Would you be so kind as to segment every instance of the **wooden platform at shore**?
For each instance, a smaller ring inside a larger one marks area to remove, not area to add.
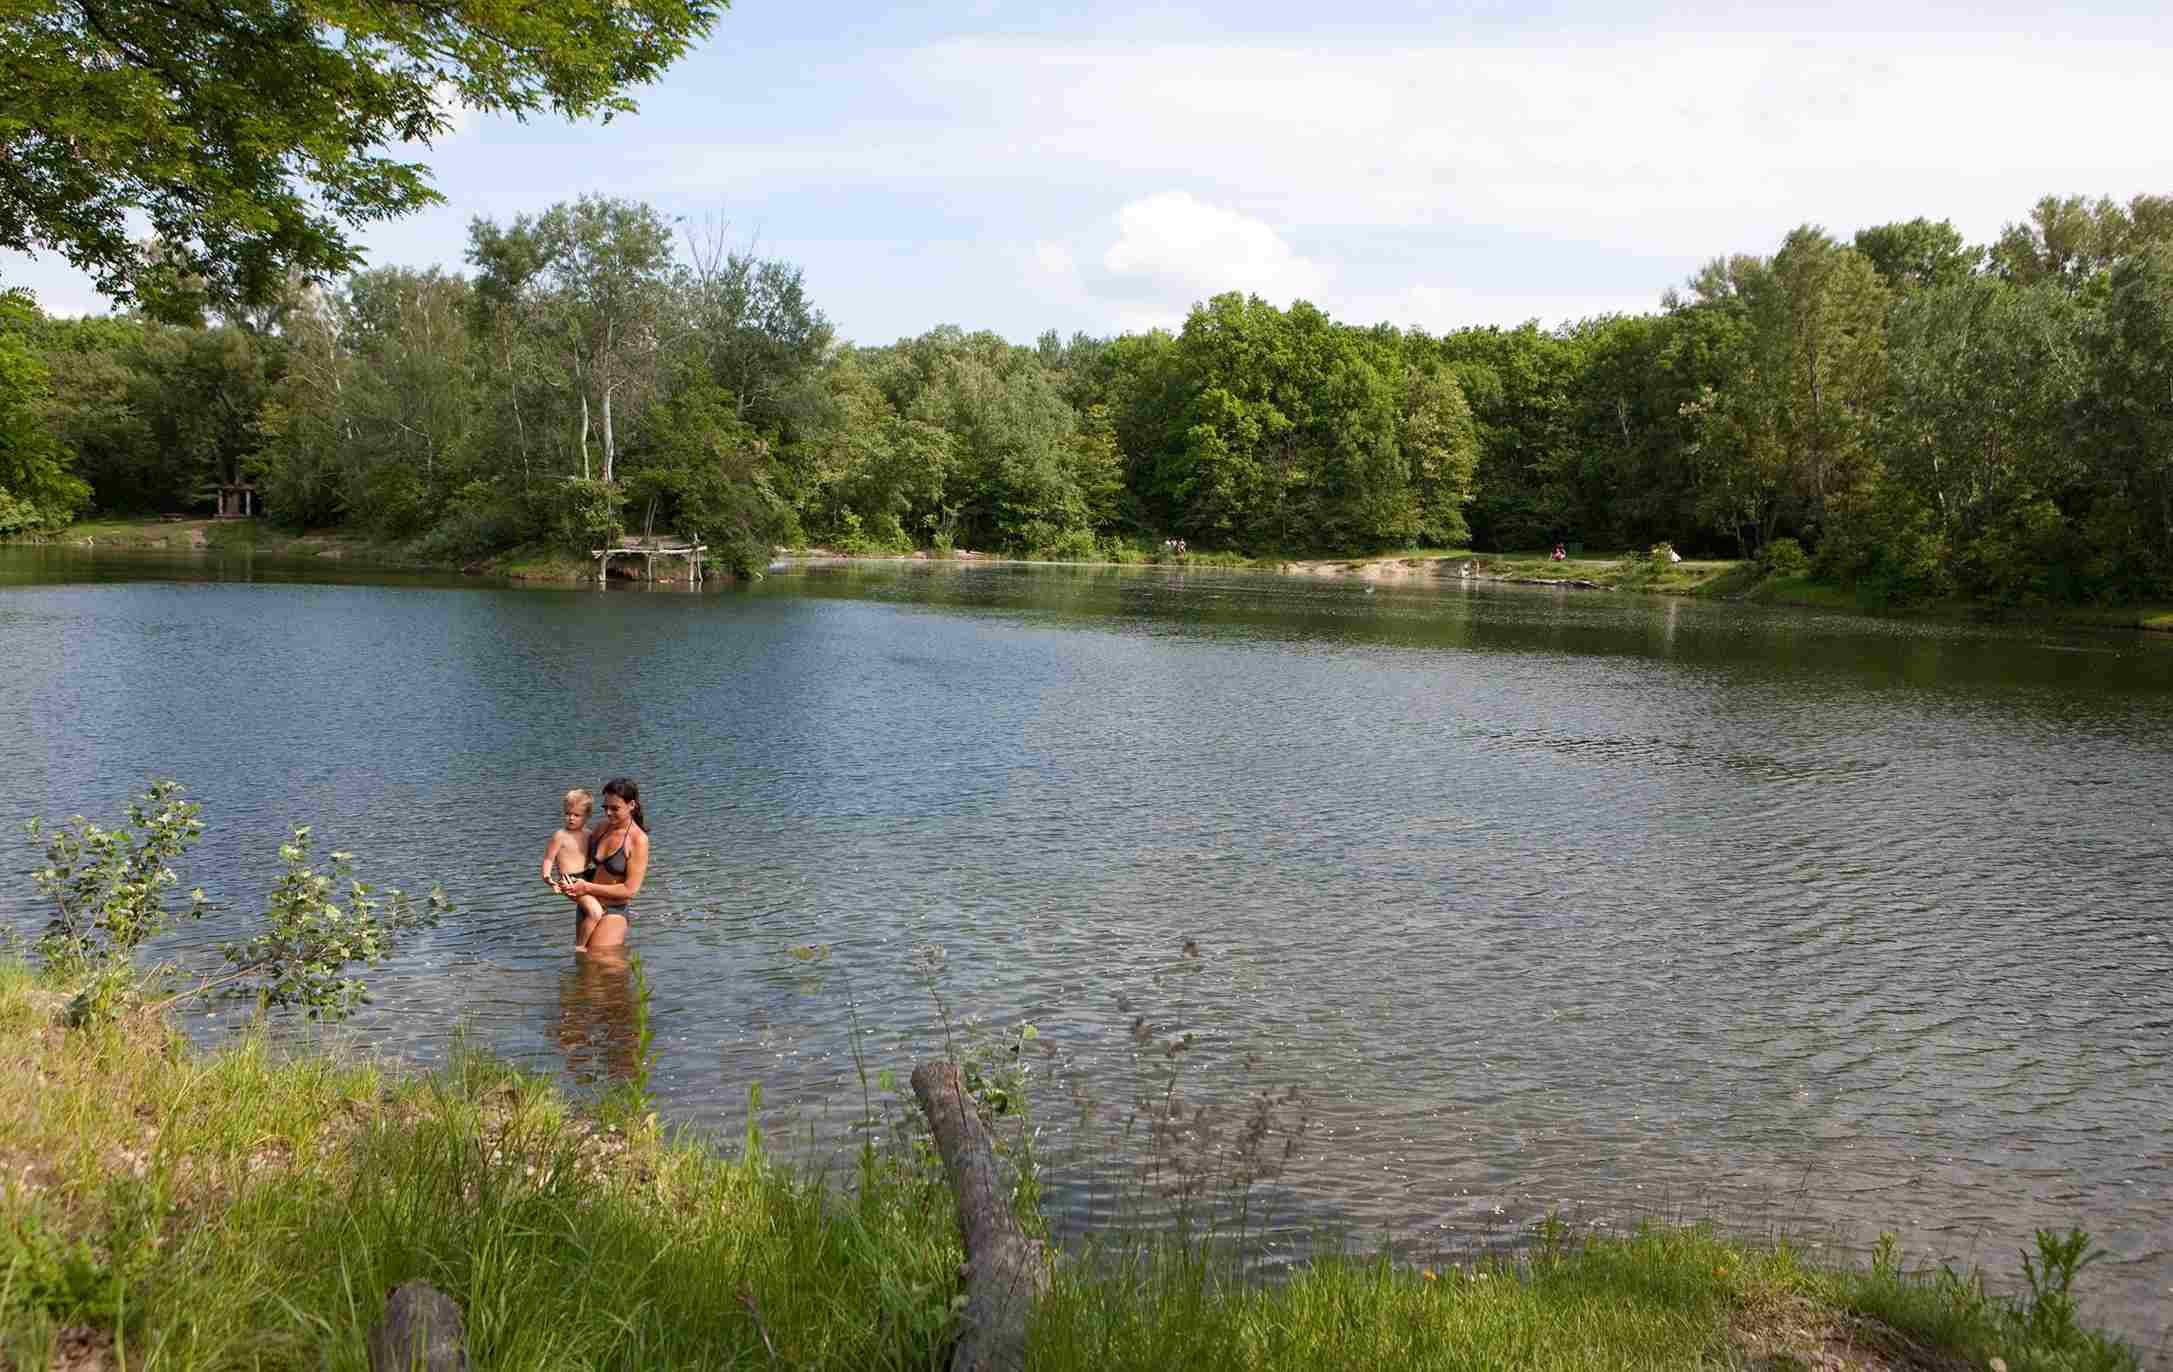
[[[619,540],[617,546],[593,549],[591,555],[597,566],[596,579],[599,585],[607,580],[610,564],[614,558],[637,557],[645,559],[645,579],[656,581],[656,565],[659,558],[681,557],[687,561],[689,584],[699,584],[704,580],[703,564],[708,546],[674,536],[642,537],[626,536]]]

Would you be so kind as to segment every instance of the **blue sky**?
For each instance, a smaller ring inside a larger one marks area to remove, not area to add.
[[[1444,328],[1653,308],[1661,291],[1719,252],[1769,252],[1789,228],[1808,220],[1838,232],[1924,213],[1986,240],[2044,193],[2173,193],[2173,19],[2139,2],[2065,10],[2015,4],[1611,7],[1587,3],[1094,6],[977,0],[942,7],[743,2],[660,85],[638,93],[641,111],[604,125],[473,117],[427,153],[447,205],[364,235],[373,263],[459,265],[471,217],[509,218],[588,191],[639,198],[804,267],[812,296],[849,339],[879,343],[948,322],[1028,340],[1045,328],[1105,334],[1179,322],[1191,303],[1226,288],[1314,301],[1342,320]],[[0,283],[31,286],[50,310],[102,310],[88,282],[56,260],[0,255]]]

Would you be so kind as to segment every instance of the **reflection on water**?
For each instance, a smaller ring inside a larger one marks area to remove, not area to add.
[[[637,1073],[639,1048],[635,996],[628,957],[617,950],[576,955],[559,979],[557,1038],[569,1079],[582,1085],[632,1080]]]
[[[379,998],[357,1027],[388,1050],[428,1061],[460,1023],[514,1060],[600,1086],[633,1066],[631,991],[618,969],[573,961],[563,903],[535,882],[536,852],[566,788],[639,778],[656,853],[632,937],[652,985],[653,1092],[669,1117],[735,1130],[759,1081],[773,1138],[837,1150],[861,1101],[855,1051],[898,1076],[947,1037],[915,950],[945,949],[941,994],[958,1015],[1038,1026],[1036,1081],[1051,1100],[1047,1200],[1066,1233],[1108,1222],[1147,1168],[1232,1155],[1267,1098],[1272,1136],[1302,1143],[1258,1195],[1290,1242],[1323,1225],[1450,1245],[1500,1240],[1557,1208],[1598,1220],[1684,1212],[1868,1239],[1891,1228],[1908,1250],[2007,1267],[2034,1227],[2085,1223],[2113,1256],[2090,1271],[2093,1312],[2154,1347],[2165,1335],[2173,1268],[2173,950],[2165,797],[2173,791],[2173,638],[1934,626],[1626,596],[1111,569],[846,567],[699,593],[314,584],[310,572],[249,564],[246,581],[127,580],[143,563],[0,556],[1,712],[20,812],[109,814],[151,773],[187,780],[211,827],[190,876],[240,913],[273,884],[284,826],[308,821],[369,880],[450,891],[462,912],[371,979]],[[165,951],[203,958],[241,913],[189,930]],[[39,922],[23,884],[0,888],[0,919]]]

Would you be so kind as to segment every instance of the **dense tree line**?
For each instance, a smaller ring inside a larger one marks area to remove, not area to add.
[[[1197,305],[1179,331],[1016,344],[947,327],[879,348],[839,343],[792,265],[733,250],[719,232],[687,234],[643,204],[591,197],[471,232],[465,273],[383,267],[185,324],[148,317],[47,320],[18,297],[0,309],[0,527],[27,529],[78,513],[202,509],[219,482],[254,476],[273,518],[298,526],[348,526],[460,561],[528,544],[578,548],[623,528],[695,533],[750,566],[775,542],[816,542],[857,550],[965,547],[1084,558],[1182,537],[1197,547],[1351,553],[1406,546],[1676,545],[1792,564],[1803,549],[1819,575],[1898,600],[1961,593],[2011,600],[2136,598],[2173,592],[2173,196],[2126,203],[2047,198],[1990,246],[1970,247],[1950,225],[1922,219],[1864,229],[1847,242],[1805,226],[1766,256],[1717,257],[1651,314],[1445,334],[1339,324],[1303,301],[1284,309],[1233,293]]]

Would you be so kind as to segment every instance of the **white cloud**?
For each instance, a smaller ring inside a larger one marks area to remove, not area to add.
[[[1126,330],[1177,326],[1193,304],[1224,291],[1245,291],[1283,305],[1297,298],[1318,298],[1330,279],[1319,264],[1301,255],[1266,221],[1179,191],[1162,191],[1136,200],[1062,238],[1042,240],[1018,255],[1023,285],[1043,299]]]
[[[1171,190],[1126,204],[1115,216],[1118,237],[1102,255],[1102,267],[1120,288],[1137,283],[1157,296],[1186,295],[1190,299],[1235,289],[1281,301],[1317,294],[1325,279],[1322,269],[1297,254],[1270,225],[1259,219],[1203,202],[1184,192]]]
[[[1339,317],[1448,325],[1653,307],[1660,292],[1716,253],[1772,251],[1788,229],[1808,220],[1840,234],[1898,217],[1950,217],[1972,241],[1987,241],[2047,191],[2126,195],[2173,186],[2173,147],[2159,135],[2173,77],[2147,45],[1979,28],[1962,34],[1688,32],[1674,24],[1493,42],[1298,45],[1285,40],[1151,44],[963,39],[857,58],[825,79],[860,92],[851,110],[819,127],[751,132],[726,142],[647,143],[644,172],[679,190],[757,198],[817,183],[872,202],[970,205],[978,233],[1005,241],[1022,270],[1008,288],[1093,330],[1174,321],[1192,301],[1228,288],[1310,298]]]
[[[894,186],[981,184],[1098,193],[1120,204],[1176,183],[1214,204],[1239,203],[1291,231],[1322,226],[1428,227],[1442,222],[1618,235],[1645,247],[1704,254],[1758,248],[1806,218],[1845,230],[1898,215],[1952,216],[1971,235],[1989,237],[2047,190],[2064,187],[2123,195],[2173,182],[2173,148],[2157,132],[2173,96],[2171,71],[2134,45],[2067,41],[2050,50],[2037,36],[1884,37],[1860,50],[1837,38],[1807,46],[1797,34],[1707,39],[1679,35],[1486,46],[1057,45],[965,39],[878,57],[859,76],[869,106],[888,100],[917,111],[911,122],[844,118],[822,132],[676,145],[657,169],[682,187],[797,183],[816,176]]]

